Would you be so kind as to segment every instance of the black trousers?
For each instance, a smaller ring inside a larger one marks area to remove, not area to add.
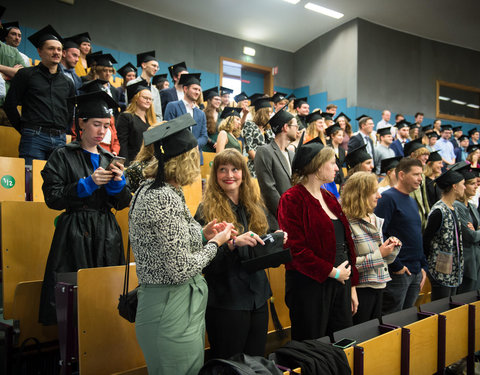
[[[218,308],[207,307],[206,312],[206,328],[210,345],[212,358],[228,359],[235,354],[240,353],[244,353],[253,356],[264,356],[268,326],[268,311],[267,302],[261,307],[252,311],[244,310],[230,310]]]
[[[357,312],[353,317],[353,321],[354,325],[365,322],[369,320],[381,317],[382,307],[383,293],[384,289],[376,289],[368,287],[362,288],[357,287],[356,290],[358,298],[359,304]]]
[[[344,285],[334,279],[328,278],[325,282],[320,283],[296,271],[288,270],[286,273],[286,294],[285,299],[290,311],[291,327],[292,340],[299,340],[316,339],[327,335],[332,336],[333,332],[352,326],[351,299],[351,285],[348,279]]]

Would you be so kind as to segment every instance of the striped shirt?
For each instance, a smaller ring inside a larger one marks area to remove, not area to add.
[[[356,287],[369,287],[377,289],[385,288],[387,282],[391,280],[388,270],[388,265],[393,261],[400,250],[400,246],[397,246],[389,256],[383,258],[379,249],[383,242],[382,227],[384,220],[372,214],[375,220],[375,225],[368,222],[363,219],[349,219],[351,231],[357,257],[356,264],[359,274],[359,283]]]

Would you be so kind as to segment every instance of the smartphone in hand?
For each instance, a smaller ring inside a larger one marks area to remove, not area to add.
[[[116,163],[119,163],[123,165],[125,164],[126,159],[125,157],[115,156],[111,161],[109,165],[106,169],[107,170],[111,170],[111,165],[115,166]]]

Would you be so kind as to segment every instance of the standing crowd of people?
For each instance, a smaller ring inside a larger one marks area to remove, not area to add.
[[[189,73],[185,61],[168,67],[174,85],[169,87],[166,73],[157,75],[158,65],[154,50],[137,54],[137,61],[117,69],[125,81],[119,89],[110,83],[117,62],[110,54],[92,53],[88,32],[63,39],[50,25],[29,37],[42,59],[37,66],[25,67],[25,60],[2,42],[0,46],[14,54],[9,67],[0,64],[0,72],[9,77],[3,109],[11,125],[21,133],[19,152],[29,165],[33,159],[48,160],[42,173],[45,202],[50,208],[61,210],[46,267],[41,299],[40,322],[56,324],[54,289],[57,274],[90,267],[119,265],[125,262],[120,229],[111,210],[130,206],[129,233],[139,281],[136,334],[151,374],[197,374],[202,366],[206,328],[213,358],[228,358],[237,353],[264,356],[268,324],[268,301],[272,294],[264,268],[248,272],[243,263],[253,257],[252,248],[264,245],[267,233],[280,233],[292,259],[286,265],[285,294],[295,340],[316,339],[353,325],[413,306],[428,276],[432,287],[432,300],[480,288],[480,218],[478,200],[480,146],[478,129],[464,132],[438,120],[422,128],[423,114],[418,112],[412,125],[397,113],[394,125],[390,124],[391,111],[385,110],[376,128],[371,116],[358,116],[358,132],[353,132],[350,118],[332,105],[311,111],[307,99],[276,92],[272,97],[259,92],[249,96],[243,92],[231,98],[233,91],[225,87],[202,88],[200,73]],[[200,206],[193,218],[185,203],[182,187],[199,179],[203,152],[216,152]],[[4,39],[19,31],[18,24],[3,27]],[[66,134],[72,134],[74,141],[66,145]]]

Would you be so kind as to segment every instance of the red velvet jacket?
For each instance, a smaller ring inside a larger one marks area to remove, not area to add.
[[[285,265],[287,270],[295,270],[319,282],[324,282],[327,278],[333,267],[336,251],[336,243],[333,223],[329,217],[322,208],[319,201],[312,196],[303,185],[299,184],[286,191],[280,199],[278,210],[278,222],[281,229],[288,233],[287,246],[290,248],[293,260]],[[329,208],[343,223],[349,250],[349,257],[352,269],[351,278],[352,286],[358,285],[358,272],[355,266],[356,257],[355,250],[348,221],[345,216],[337,199],[330,193],[325,190],[321,189],[325,202]]]

